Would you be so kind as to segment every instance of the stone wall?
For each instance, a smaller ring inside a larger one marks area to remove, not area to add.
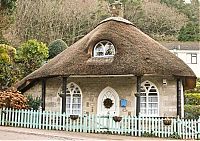
[[[136,100],[134,95],[136,91],[136,77],[125,76],[125,77],[119,76],[121,77],[92,77],[88,78],[84,77],[70,77],[67,81],[68,83],[73,82],[77,84],[81,88],[83,101],[82,105],[83,110],[82,112],[92,113],[97,114],[97,105],[98,97],[102,90],[108,86],[114,89],[118,94],[120,99],[125,99],[128,101],[126,109],[120,107],[120,115],[135,115]],[[166,77],[144,76],[141,81],[149,80],[157,86],[159,93],[159,116],[176,116],[177,96],[176,80],[172,77]],[[61,111],[61,100],[58,94],[60,91],[62,82],[62,78],[59,77],[47,79],[46,88],[46,110],[55,111]],[[31,94],[35,96],[41,96],[41,83],[38,83],[24,94]],[[167,85],[163,85],[163,79],[167,79]]]

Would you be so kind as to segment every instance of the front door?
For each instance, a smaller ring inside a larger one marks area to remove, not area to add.
[[[110,87],[106,87],[106,88],[102,90],[98,98],[97,113],[99,115],[109,115],[114,116],[114,115],[118,116],[119,114],[119,97],[117,93],[114,89]],[[111,103],[113,104],[109,105],[111,101]]]

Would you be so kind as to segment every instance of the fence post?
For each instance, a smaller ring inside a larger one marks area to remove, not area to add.
[[[181,131],[181,122],[179,116],[177,118],[177,131],[178,135],[182,138]]]

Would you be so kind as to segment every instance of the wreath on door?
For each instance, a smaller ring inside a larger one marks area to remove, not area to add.
[[[106,109],[107,108],[111,108],[113,104],[112,100],[110,98],[106,98],[103,102],[103,103]]]

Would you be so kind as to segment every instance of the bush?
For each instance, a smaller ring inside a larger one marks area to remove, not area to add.
[[[200,115],[200,105],[186,105],[184,106],[185,114],[185,118],[193,119],[195,119],[193,118],[198,119]]]
[[[0,90],[3,90],[11,86],[17,79],[18,70],[17,69],[15,66],[14,62],[14,58],[16,54],[16,52],[15,48],[12,47],[4,44],[0,44]]]
[[[189,93],[185,94],[185,104],[188,105],[200,105],[200,93]]]
[[[48,57],[48,50],[47,45],[41,42],[36,41],[38,40],[28,40],[28,41],[24,43],[18,48],[17,47],[17,52],[15,60],[17,62],[20,69],[21,75],[22,78],[29,74],[40,67],[41,67],[44,62]]]
[[[56,40],[49,44],[51,45],[48,46],[49,50],[49,59],[53,58],[67,48],[67,44],[62,40],[60,39],[58,39]]]
[[[28,101],[27,104],[30,109],[37,110],[39,109],[41,102],[41,101],[40,97],[33,98],[33,96],[32,95],[28,95],[27,97]]]
[[[176,132],[175,132],[169,136],[169,138],[176,139],[181,139],[180,135]]]
[[[26,109],[27,107],[27,98],[20,93],[19,91],[12,90],[8,90],[6,91],[0,91],[0,108],[7,108],[22,109]]]

